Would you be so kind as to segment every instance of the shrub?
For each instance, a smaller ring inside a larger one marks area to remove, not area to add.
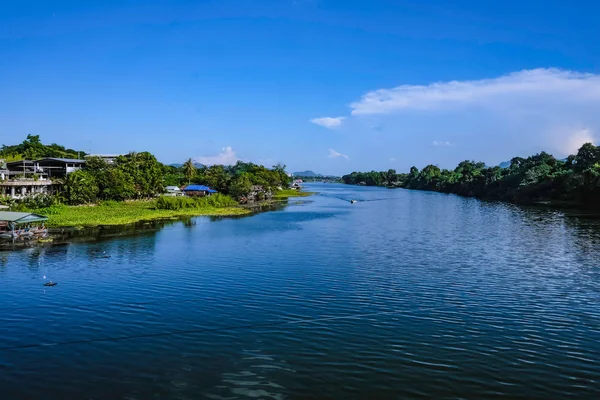
[[[25,198],[22,202],[26,208],[32,209],[36,209],[49,207],[55,204],[55,200],[53,196],[46,194],[41,193]]]
[[[57,215],[64,211],[67,207],[66,205],[60,204],[56,204],[49,207],[43,208],[36,210],[37,213],[44,215]]]
[[[162,196],[157,199],[155,203],[156,209],[171,210],[176,210],[194,208],[206,208],[210,207],[213,208],[228,207],[237,205],[237,202],[230,197],[229,196],[217,193],[211,196],[205,197],[176,197]]]

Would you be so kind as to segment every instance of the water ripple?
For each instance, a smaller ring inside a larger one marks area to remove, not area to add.
[[[571,218],[562,213],[415,191],[324,185],[316,188],[326,194],[282,210],[240,219],[195,219],[193,223],[177,223],[141,235],[0,254],[0,338],[4,347],[41,343],[82,341],[77,344],[0,352],[0,385],[6,398],[188,399],[398,398],[596,398],[600,396],[600,310],[600,228],[598,220]],[[131,336],[130,340],[83,343],[91,339]],[[60,283],[54,288],[43,288],[43,275]],[[352,206],[339,198],[363,199]],[[176,335],[148,336],[172,331],[186,331]],[[111,258],[98,258],[105,251]]]

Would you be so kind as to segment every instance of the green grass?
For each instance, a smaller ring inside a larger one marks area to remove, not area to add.
[[[280,190],[275,192],[273,198],[276,199],[286,199],[292,197],[303,197],[310,196],[314,194],[313,192],[306,192],[298,190],[292,189],[287,189],[283,190]]]
[[[189,216],[229,216],[249,214],[249,210],[236,206],[218,207],[210,205],[201,204],[196,207],[174,209],[156,209],[156,200],[152,201],[108,202],[91,206],[71,206],[59,205],[33,211],[48,217],[47,226],[52,227],[91,227],[103,225],[123,225],[135,223],[141,221],[148,221],[160,219],[174,219]]]
[[[205,197],[182,197],[184,196],[174,197],[162,196],[157,199],[155,204],[157,209],[166,210],[197,209],[203,209],[209,207],[217,208],[228,207],[232,207],[239,204],[229,196],[217,193],[211,196]]]

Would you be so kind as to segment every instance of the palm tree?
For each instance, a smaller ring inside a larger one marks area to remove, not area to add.
[[[189,158],[183,165],[183,169],[184,175],[188,180],[188,184],[190,184],[191,180],[194,176],[196,172],[194,164],[191,158]]]

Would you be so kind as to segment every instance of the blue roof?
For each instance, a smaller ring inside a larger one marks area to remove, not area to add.
[[[183,190],[186,191],[208,191],[213,190],[207,186],[203,185],[189,185]]]
[[[208,192],[211,193],[217,193],[217,191],[213,189],[209,189]]]

